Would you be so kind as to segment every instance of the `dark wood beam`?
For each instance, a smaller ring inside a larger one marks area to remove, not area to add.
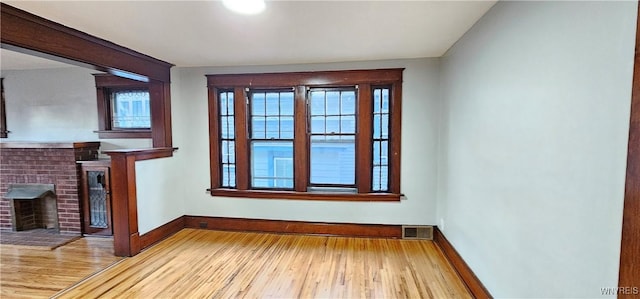
[[[32,14],[1,2],[1,21],[0,40],[3,48],[41,57],[107,72],[119,76],[147,82],[151,79],[170,83],[170,69],[173,65],[102,39]]]

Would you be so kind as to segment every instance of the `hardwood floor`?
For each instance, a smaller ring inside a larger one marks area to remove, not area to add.
[[[288,298],[470,298],[469,293],[433,241],[426,241],[266,234],[184,229],[176,234],[134,257],[129,258],[90,278],[61,294],[59,298],[208,298],[265,297]]]
[[[0,245],[0,298],[48,298],[90,275],[122,259],[113,255],[113,240],[108,238],[82,238],[71,243],[53,250],[41,249],[32,249],[24,246]]]

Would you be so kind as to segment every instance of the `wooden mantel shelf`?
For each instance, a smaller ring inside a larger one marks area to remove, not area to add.
[[[108,155],[112,157],[117,156],[133,156],[136,161],[146,160],[159,158],[170,157],[172,156],[174,151],[179,149],[176,147],[165,147],[161,148],[157,148],[137,149],[124,149],[103,151],[103,153]]]
[[[71,149],[89,147],[99,147],[101,143],[97,141],[91,142],[46,142],[24,141],[11,141],[9,142],[0,142],[0,148],[8,149],[11,148],[31,148],[35,149],[39,148],[48,149]]]

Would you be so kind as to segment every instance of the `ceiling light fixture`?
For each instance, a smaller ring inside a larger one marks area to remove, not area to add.
[[[237,13],[250,15],[257,14],[263,11],[266,6],[264,0],[222,0],[225,7]]]

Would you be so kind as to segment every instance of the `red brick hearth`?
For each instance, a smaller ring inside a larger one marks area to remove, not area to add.
[[[97,160],[100,142],[39,143],[15,142],[2,142],[0,148],[0,230],[12,230],[12,224],[10,206],[10,200],[5,198],[9,184],[54,184],[57,201],[59,228],[61,233],[68,233],[81,234],[79,171],[76,161],[91,160]]]

